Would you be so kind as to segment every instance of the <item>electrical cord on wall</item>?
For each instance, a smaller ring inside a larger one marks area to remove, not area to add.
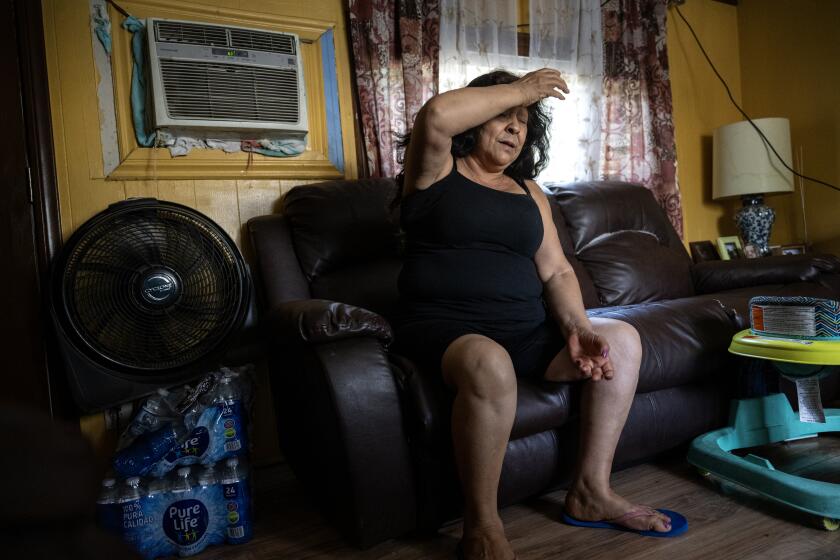
[[[121,7],[112,0],[106,0],[106,2],[112,6],[121,14],[126,18],[131,17],[129,13],[123,8]]]
[[[840,188],[832,184],[800,173],[796,171],[783,160],[774,147],[761,130],[738,104],[735,100],[727,84],[714,65],[702,45],[699,39],[690,24],[681,12],[677,4],[673,3],[672,5],[688,28],[705,58],[717,77],[723,85],[732,103],[757,132],[783,165],[787,169],[800,178],[824,185],[840,192]]]

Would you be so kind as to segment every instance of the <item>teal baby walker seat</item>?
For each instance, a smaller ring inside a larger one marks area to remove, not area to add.
[[[824,528],[834,531],[840,528],[840,485],[802,477],[777,470],[769,460],[753,454],[738,456],[733,451],[808,437],[827,432],[840,432],[840,409],[825,409],[823,423],[819,408],[804,413],[809,421],[804,421],[793,410],[785,394],[776,393],[760,397],[734,400],[731,407],[730,426],[698,436],[691,444],[687,459],[705,475],[743,486],[771,500],[821,518]],[[819,401],[818,379],[835,371],[840,364],[840,305],[837,301],[802,297],[757,297],[750,301],[751,327],[735,334],[728,351],[737,355],[771,361],[780,374],[797,382],[801,413],[809,395],[802,393],[810,388],[811,401]]]

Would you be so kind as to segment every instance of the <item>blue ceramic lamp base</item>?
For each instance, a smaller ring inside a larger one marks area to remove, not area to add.
[[[734,218],[745,243],[754,245],[761,256],[769,256],[771,252],[769,246],[769,240],[771,229],[775,219],[775,213],[773,209],[763,204],[763,196],[759,194],[742,196],[743,207],[737,211]]]

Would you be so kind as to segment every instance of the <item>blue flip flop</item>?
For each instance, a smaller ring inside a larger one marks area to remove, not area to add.
[[[613,521],[586,521],[577,519],[570,516],[564,512],[562,518],[565,523],[573,526],[589,528],[603,528],[612,529],[639,534],[639,535],[663,538],[675,537],[684,534],[688,528],[688,522],[684,516],[676,512],[664,509],[655,510],[666,515],[671,519],[671,530],[667,532],[662,532],[650,530],[637,530],[620,525]]]

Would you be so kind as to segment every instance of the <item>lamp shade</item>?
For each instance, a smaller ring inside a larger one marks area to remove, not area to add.
[[[719,127],[714,133],[713,166],[713,198],[718,199],[728,197],[793,191],[793,175],[780,161],[747,120]],[[792,161],[789,120],[784,118],[765,118],[753,120],[787,164]]]

